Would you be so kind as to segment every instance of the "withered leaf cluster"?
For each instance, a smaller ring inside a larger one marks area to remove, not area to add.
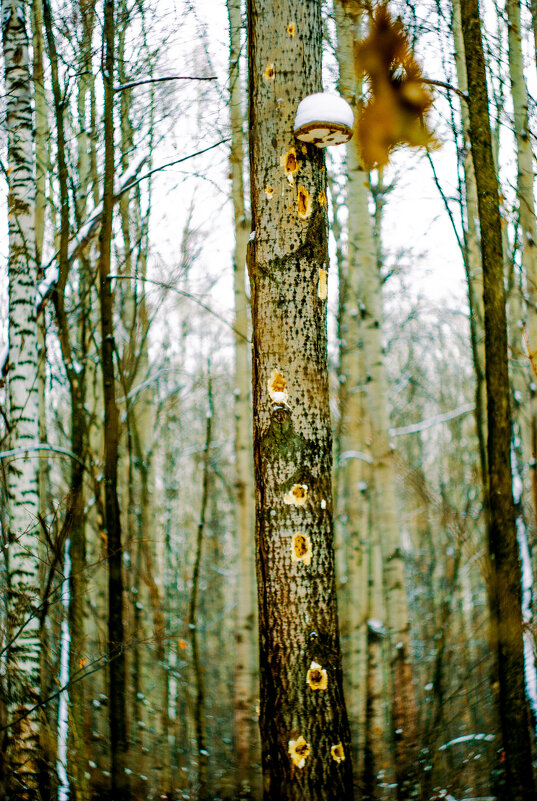
[[[363,163],[366,168],[380,167],[388,163],[390,152],[395,148],[402,145],[427,147],[435,145],[435,139],[426,122],[425,116],[433,101],[432,94],[422,81],[422,71],[411,51],[404,25],[399,19],[393,21],[385,3],[370,12],[371,29],[367,38],[355,46],[355,62],[357,74],[366,75],[370,88],[370,97],[359,111],[357,121],[357,131]]]

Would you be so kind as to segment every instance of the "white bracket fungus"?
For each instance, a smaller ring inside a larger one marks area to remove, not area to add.
[[[353,111],[349,104],[339,95],[322,92],[310,95],[303,99],[298,106],[294,126],[294,134],[299,140],[315,144],[318,148],[345,143],[353,136]]]

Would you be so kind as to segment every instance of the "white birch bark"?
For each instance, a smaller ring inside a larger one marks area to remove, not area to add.
[[[347,593],[345,615],[348,631],[345,672],[348,689],[347,700],[357,764],[357,773],[361,773],[361,762],[365,737],[367,662],[368,568],[369,509],[368,488],[371,467],[366,461],[353,455],[357,453],[367,454],[369,449],[369,430],[364,392],[364,353],[359,311],[360,277],[363,269],[376,262],[371,220],[368,209],[368,191],[369,177],[361,165],[357,149],[352,142],[347,149],[347,196],[349,240],[347,258],[340,273],[340,362],[341,384],[339,396],[340,410],[340,464],[339,468],[343,518],[345,522]],[[358,33],[359,17],[349,12],[339,0],[333,4],[337,28],[337,51],[340,92],[355,110],[359,86],[354,70],[353,47]]]
[[[32,111],[30,89],[30,67],[26,21],[27,3],[22,0],[3,0],[2,5],[3,46],[5,65],[6,126],[8,135],[9,287],[9,340],[10,362],[8,382],[10,425],[10,445],[12,449],[32,446],[38,443],[37,331],[35,304],[37,277],[34,224],[35,194]],[[27,714],[38,698],[40,689],[40,651],[39,622],[36,612],[40,599],[38,547],[38,460],[27,454],[10,461],[8,471],[9,569],[8,625],[11,637],[16,636],[9,653],[10,713],[15,720],[25,715],[12,729],[11,758],[12,787],[21,799],[32,798],[36,793],[38,766],[38,712]]]
[[[378,220],[374,236],[368,210],[367,195],[368,178],[362,169],[357,137],[350,141],[354,159],[349,175],[356,171],[355,182],[356,191],[349,200],[349,258],[358,260],[360,273],[358,307],[363,340],[365,397],[370,428],[371,446],[371,527],[379,532],[382,554],[386,620],[388,632],[387,656],[391,678],[392,741],[394,745],[399,798],[409,797],[414,781],[417,739],[415,702],[410,647],[408,608],[401,536],[397,518],[393,456],[394,451],[389,438],[389,418],[387,384],[382,337],[382,290],[375,238],[380,239],[380,225]]]
[[[530,382],[535,382],[533,370],[537,365],[534,355],[537,349],[537,228],[535,215],[533,158],[528,116],[528,92],[524,74],[521,35],[520,4],[518,0],[507,0],[506,9],[508,24],[508,46],[509,68],[514,116],[514,129],[517,151],[517,193],[521,234],[521,245],[522,265],[525,278],[525,284],[527,308],[527,342],[532,363],[529,368]],[[530,453],[526,453],[526,458],[531,455],[533,461],[537,456],[537,400],[536,393],[532,391],[530,403],[529,428],[529,443]],[[533,497],[535,510],[537,510],[537,480],[534,475]],[[527,433],[523,440],[528,440]]]
[[[254,497],[250,411],[250,346],[248,340],[248,303],[245,290],[245,262],[250,224],[247,219],[244,195],[243,164],[242,104],[239,62],[240,57],[241,7],[240,0],[227,0],[230,36],[229,66],[230,88],[232,202],[234,215],[235,235],[234,270],[235,328],[235,384],[234,403],[235,431],[234,435],[237,545],[238,554],[237,561],[236,650],[234,700],[235,750],[239,794],[247,796],[251,791],[253,757],[255,752],[254,727],[252,723],[254,717],[255,633],[254,556]]]

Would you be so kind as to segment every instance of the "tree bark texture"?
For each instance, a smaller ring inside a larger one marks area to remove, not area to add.
[[[250,243],[249,266],[253,297],[253,377],[257,563],[261,685],[260,721],[265,799],[301,799],[309,801],[352,798],[352,774],[349,725],[343,696],[333,546],[330,419],[328,401],[325,282],[328,268],[326,190],[324,154],[313,145],[304,145],[293,138],[293,123],[299,100],[321,88],[322,27],[319,2],[251,0],[248,4],[251,204],[254,234]]]
[[[513,500],[510,461],[511,430],[503,261],[498,189],[493,160],[485,66],[477,0],[462,0],[461,13],[468,81],[471,143],[478,196],[482,252],[488,428],[488,455],[490,518],[488,537],[490,561],[490,603],[493,644],[496,649],[498,686],[497,698],[504,758],[501,763],[505,780],[498,791],[500,799],[523,801],[534,799],[536,792],[532,769],[528,709],[525,694],[520,572]]]
[[[12,449],[35,445],[38,440],[37,329],[35,303],[37,272],[35,253],[35,179],[29,54],[26,17],[28,5],[23,0],[2,1],[2,24],[5,79],[6,124],[8,140],[7,170],[9,223],[8,289],[9,295],[9,358],[8,389],[10,424],[10,445]],[[12,729],[9,765],[11,774],[9,785],[10,798],[23,801],[37,799],[39,760],[39,723],[37,711],[27,711],[37,702],[40,692],[40,626],[37,608],[40,604],[38,514],[38,459],[23,454],[9,462],[7,479],[9,540],[8,583],[8,641],[12,642],[8,653],[9,707],[10,719],[19,720]]]

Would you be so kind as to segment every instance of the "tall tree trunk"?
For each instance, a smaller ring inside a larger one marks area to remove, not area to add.
[[[206,801],[208,794],[207,778],[208,756],[206,737],[205,710],[205,690],[202,666],[199,651],[198,626],[198,603],[200,570],[208,502],[210,462],[210,452],[212,432],[213,414],[212,382],[209,363],[208,370],[208,408],[206,416],[206,434],[204,450],[201,506],[197,530],[196,545],[188,616],[193,658],[193,668],[196,694],[194,705],[194,720],[197,749],[196,759],[198,766],[198,789],[197,798],[201,801]]]
[[[9,361],[8,382],[10,445],[12,449],[32,448],[38,441],[37,332],[35,302],[37,278],[35,251],[35,181],[29,52],[26,24],[27,3],[23,0],[2,0],[2,21],[5,80],[6,124],[8,140],[7,168],[9,223],[8,287],[9,297]],[[37,798],[39,762],[39,722],[37,710],[31,711],[40,694],[40,624],[37,609],[40,603],[38,513],[38,459],[23,452],[9,461],[7,478],[9,547],[8,580],[8,639],[11,643],[8,656],[9,692],[10,696],[9,711],[11,720],[16,721],[11,733],[10,764],[11,798],[32,801]]]
[[[514,131],[517,149],[517,191],[521,245],[522,265],[525,275],[525,283],[527,295],[527,333],[531,363],[529,370],[529,382],[534,384],[537,371],[537,361],[534,355],[537,350],[537,230],[533,187],[534,181],[533,158],[528,116],[528,93],[524,74],[521,35],[520,5],[519,0],[507,0],[506,5],[508,24],[508,45],[509,67],[514,116]],[[524,455],[534,463],[537,456],[537,394],[534,390],[530,395],[530,413],[529,417],[531,452]],[[537,471],[532,469],[534,514],[537,515]]]
[[[114,121],[113,117],[114,97],[114,60],[115,28],[113,0],[104,0],[104,70],[103,74],[104,92],[104,131],[105,153],[103,189],[103,210],[99,246],[99,274],[102,350],[101,359],[104,407],[104,450],[105,520],[107,540],[108,575],[108,645],[109,667],[109,708],[111,768],[111,789],[115,800],[124,801],[129,797],[129,786],[126,772],[128,747],[126,713],[126,663],[124,649],[123,577],[122,573],[123,553],[118,495],[118,458],[119,420],[115,394],[113,295],[109,275],[111,271],[111,248],[114,195]]]
[[[251,203],[253,223],[249,260],[253,299],[253,371],[257,565],[261,684],[260,721],[265,799],[351,799],[353,793],[350,734],[343,694],[334,566],[331,471],[332,452],[328,395],[325,280],[328,269],[326,187],[323,153],[313,145],[302,145],[293,139],[292,128],[298,102],[306,95],[321,89],[322,24],[320,4],[297,0],[249,0],[248,7]]]
[[[75,361],[71,339],[72,322],[68,317],[65,306],[65,294],[69,271],[68,251],[70,226],[68,175],[64,126],[64,104],[59,80],[58,61],[49,0],[43,0],[44,19],[51,70],[57,138],[58,179],[60,194],[60,218],[59,269],[54,298],[61,350],[70,388],[71,402],[71,448],[75,457],[71,462],[70,495],[62,534],[69,540],[70,559],[72,567],[69,579],[69,618],[68,622],[71,645],[69,652],[69,675],[78,672],[84,640],[85,621],[84,617],[86,551],[84,498],[85,404],[85,373],[86,305],[82,302],[80,306],[81,320],[78,327],[82,334]],[[70,786],[71,798],[83,801],[87,798],[86,764],[83,726],[84,716],[84,688],[82,682],[76,682],[69,691],[69,756],[71,781]],[[81,371],[74,365],[79,359],[83,362]]]
[[[466,273],[470,316],[470,332],[476,384],[475,389],[475,417],[479,448],[481,475],[485,495],[488,480],[486,446],[486,407],[483,326],[482,273],[479,240],[477,191],[469,137],[469,114],[467,102],[461,98],[460,107],[464,148],[464,158],[463,163],[464,175],[466,222],[464,233],[464,261]],[[462,92],[467,93],[467,81],[464,57],[464,45],[462,35],[460,0],[453,0],[452,9],[452,28],[455,47],[454,54],[458,87]]]
[[[510,461],[511,429],[502,246],[497,179],[493,160],[485,66],[477,0],[461,0],[461,13],[469,93],[470,133],[478,196],[482,251],[488,429],[488,461],[490,517],[488,540],[490,560],[490,586],[489,590],[492,640],[496,651],[497,699],[504,759],[501,763],[505,780],[499,790],[499,799],[526,801],[535,798],[536,791],[532,769],[528,711],[524,685],[524,667],[520,572],[513,500]]]
[[[229,59],[230,92],[232,197],[235,229],[234,278],[235,317],[234,321],[235,337],[235,437],[234,441],[236,473],[235,482],[237,499],[236,508],[237,552],[236,656],[234,700],[235,752],[237,763],[237,789],[240,797],[249,797],[252,791],[253,767],[257,739],[253,724],[254,713],[255,635],[253,498],[254,494],[251,459],[252,446],[250,416],[250,346],[248,340],[248,302],[245,289],[245,266],[249,227],[245,206],[243,172],[244,166],[242,96],[239,67],[241,49],[240,42],[242,26],[240,0],[228,0],[230,46]]]
[[[46,195],[46,182],[48,170],[48,146],[49,138],[48,109],[44,81],[43,53],[44,49],[42,0],[32,0],[32,11],[33,79],[35,111],[35,162],[36,168],[35,247],[38,283],[43,277],[42,258],[47,200]],[[47,394],[46,390],[47,362],[46,316],[44,304],[39,304],[37,309],[38,343],[38,373],[39,443],[47,443]],[[55,678],[55,669],[49,657],[52,637],[50,616],[48,613],[42,624],[41,671],[41,696],[46,697],[51,694]],[[41,766],[40,785],[43,801],[47,801],[51,796],[52,767],[56,762],[56,739],[49,736],[41,736]],[[48,525],[47,514],[50,508],[49,479],[49,459],[46,451],[39,454],[39,506],[40,522],[43,527]],[[54,729],[55,705],[51,704],[43,709],[44,724],[42,732]],[[43,586],[49,556],[46,541],[42,537],[40,554],[41,566],[41,586]]]
[[[416,782],[417,740],[417,723],[410,649],[410,632],[400,528],[397,521],[393,449],[389,441],[389,420],[386,377],[382,339],[382,289],[380,271],[380,217],[382,202],[377,203],[377,220],[374,233],[368,207],[368,177],[364,170],[357,135],[349,144],[349,262],[353,267],[356,297],[352,297],[355,313],[359,315],[363,351],[365,396],[370,433],[372,465],[370,470],[371,494],[370,538],[375,541],[380,537],[382,560],[373,541],[369,566],[383,565],[386,619],[388,630],[387,656],[392,680],[391,696],[392,728],[399,799],[411,798]],[[374,673],[368,679],[368,722],[376,727],[383,714],[378,705],[382,703],[383,687],[374,687],[375,680],[382,680],[381,658],[382,652],[378,636],[368,633],[368,662]],[[375,598],[375,575],[370,573],[370,605],[376,615],[381,613],[382,606]],[[369,757],[379,756],[378,733],[368,733]],[[359,83],[359,76],[354,75],[355,96]],[[369,766],[369,773],[374,776],[378,773]]]
[[[370,437],[368,416],[363,391],[365,380],[363,343],[359,312],[361,276],[364,263],[376,262],[371,219],[368,208],[368,189],[369,177],[362,167],[357,148],[355,142],[347,147],[347,172],[348,244],[346,258],[341,261],[339,279],[339,301],[340,379],[339,388],[340,430],[338,470],[346,545],[346,577],[348,656],[346,671],[347,700],[355,755],[355,771],[361,776],[361,760],[364,754],[366,703],[366,692],[371,683],[367,679],[367,660],[368,572],[370,564],[368,549],[370,516],[369,511],[370,456],[368,452]],[[360,82],[354,71],[353,45],[359,36],[360,18],[348,5],[338,0],[334,5],[337,30],[337,50],[340,92],[356,111]],[[369,720],[377,717],[369,705]],[[382,692],[375,692],[376,699],[382,697]]]

